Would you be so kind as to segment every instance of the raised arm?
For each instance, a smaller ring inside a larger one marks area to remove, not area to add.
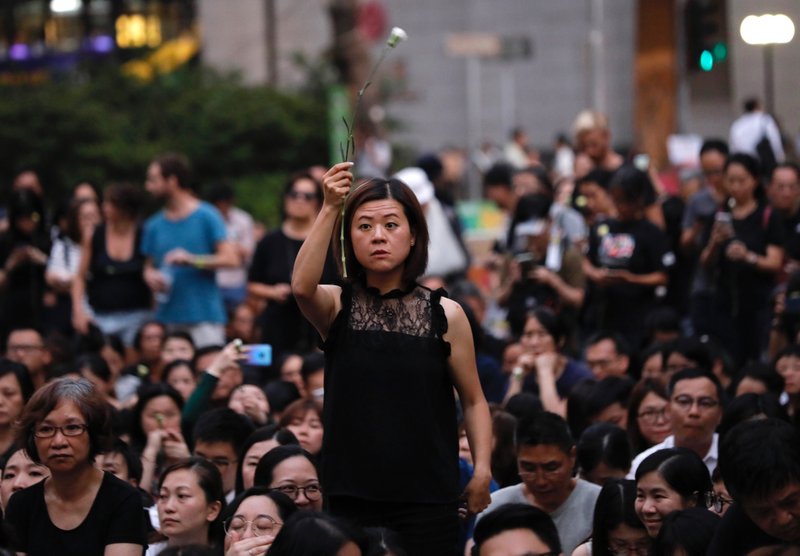
[[[324,200],[322,208],[316,219],[308,236],[304,241],[295,261],[291,283],[292,291],[303,314],[313,325],[323,338],[327,338],[329,328],[340,309],[340,287],[320,284],[325,262],[337,217],[353,182],[353,176],[350,170],[352,163],[344,162],[335,165],[329,169],[323,177]]]

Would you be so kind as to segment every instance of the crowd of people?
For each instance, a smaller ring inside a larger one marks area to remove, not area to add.
[[[19,172],[10,193],[0,245],[0,326],[5,356],[0,359],[0,503],[3,511],[2,550],[29,554],[395,555],[458,554],[671,555],[794,554],[800,551],[800,241],[800,169],[775,145],[771,161],[739,121],[728,140],[707,138],[698,151],[698,167],[682,168],[673,188],[641,157],[616,153],[605,115],[587,110],[576,117],[570,137],[560,136],[552,164],[543,164],[519,128],[503,151],[481,153],[484,197],[505,217],[491,249],[478,250],[464,235],[456,211],[458,177],[447,155],[429,154],[393,175],[361,179],[351,163],[305,169],[289,176],[280,197],[280,225],[266,231],[236,204],[234,188],[220,182],[199,187],[184,156],[164,153],[149,164],[144,185],[78,183],[62,208],[48,204],[47,187],[30,168]],[[772,122],[750,102],[745,119]],[[162,207],[144,219],[147,194]]]

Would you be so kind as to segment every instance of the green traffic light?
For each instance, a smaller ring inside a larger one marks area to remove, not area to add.
[[[713,56],[714,60],[719,61],[723,61],[727,58],[728,50],[726,44],[719,42],[713,45]]]
[[[708,72],[712,70],[714,63],[714,57],[711,51],[707,50],[703,50],[700,56],[699,62],[699,66],[703,71]]]

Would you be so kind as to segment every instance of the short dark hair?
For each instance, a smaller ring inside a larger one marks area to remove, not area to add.
[[[134,451],[128,443],[119,438],[115,438],[111,447],[106,453],[106,455],[113,454],[118,454],[122,457],[126,464],[128,472],[128,477],[135,480],[138,485],[141,481],[143,470],[139,455]]]
[[[291,515],[297,511],[297,507],[291,499],[284,493],[261,486],[254,486],[237,495],[227,507],[221,517],[223,522],[234,516],[239,507],[244,500],[250,497],[257,496],[263,496],[271,499],[274,503],[278,510],[278,516],[272,516],[280,519],[284,523]]]
[[[0,357],[0,378],[9,374],[13,374],[17,379],[24,402],[28,402],[33,394],[35,389],[27,367],[24,364],[12,361],[5,357]]]
[[[775,370],[774,363],[771,365],[759,362],[753,362],[742,367],[732,381],[728,388],[728,392],[731,397],[735,396],[741,382],[746,378],[752,380],[760,382],[764,385],[768,392],[778,395],[783,391],[784,383],[783,377]]]
[[[301,369],[301,374],[305,382],[309,376],[320,370],[324,370],[325,364],[325,355],[320,352],[313,352],[303,356],[303,361]]]
[[[165,324],[159,321],[155,320],[150,320],[143,323],[138,329],[135,334],[134,339],[133,345],[136,350],[141,350],[141,345],[142,337],[144,329],[150,326],[158,326],[162,331],[165,336],[167,332]]]
[[[760,394],[748,392],[733,398],[724,411],[718,430],[719,438],[722,439],[728,431],[741,422],[757,418],[776,418],[788,421],[788,416],[784,407],[780,404],[778,396],[772,393]]]
[[[193,439],[195,444],[200,441],[211,443],[220,442],[229,443],[233,448],[234,453],[238,454],[245,440],[256,429],[250,419],[225,406],[204,412],[198,418],[193,430]]]
[[[725,140],[716,138],[710,138],[705,140],[702,144],[699,153],[700,157],[707,152],[718,152],[726,157],[728,156],[729,152],[729,148],[727,143]]]
[[[167,364],[162,371],[161,382],[168,383],[169,375],[177,369],[183,367],[187,367],[195,378],[197,374],[197,370],[195,369],[190,361],[183,359],[177,359]]]
[[[170,177],[175,177],[181,189],[189,189],[192,185],[192,171],[188,158],[184,155],[176,153],[165,153],[153,159],[152,163],[159,165],[161,175],[166,179]]]
[[[760,105],[760,100],[756,97],[749,97],[744,100],[742,105],[744,111],[748,113],[756,110]]]
[[[257,466],[254,476],[254,485],[270,487],[273,481],[273,472],[278,465],[287,459],[294,457],[305,457],[317,470],[317,463],[312,455],[297,444],[286,444],[288,445],[279,446],[271,450],[261,458]]]
[[[85,420],[89,437],[89,459],[93,462],[96,455],[106,450],[112,444],[110,409],[103,396],[99,393],[91,382],[85,379],[60,378],[49,382],[35,392],[24,408],[20,417],[16,441],[19,446],[24,446],[32,461],[42,463],[35,441],[34,430],[62,401],[71,401],[77,408]]]
[[[568,331],[563,318],[552,310],[546,307],[538,307],[526,313],[525,325],[530,318],[535,318],[553,339],[554,343],[558,349],[562,348]]]
[[[511,189],[513,169],[508,163],[496,163],[489,168],[485,174],[483,182],[484,188],[489,187],[504,187],[508,189]]]
[[[789,169],[795,173],[796,179],[800,180],[800,165],[793,162],[788,161],[781,163],[777,164],[773,170],[771,175],[771,179],[773,178],[776,171],[783,169]]]
[[[233,201],[235,197],[235,190],[228,182],[213,182],[205,188],[206,192],[205,197],[207,201],[213,204],[219,202]]]
[[[704,378],[712,382],[715,387],[719,403],[724,406],[726,399],[724,389],[716,375],[708,370],[701,368],[688,368],[674,373],[670,379],[667,391],[670,399],[678,382],[685,380]]]
[[[593,556],[613,556],[608,548],[609,544],[608,533],[623,524],[635,529],[644,530],[644,526],[635,511],[636,487],[635,480],[611,479],[601,489],[595,504],[593,517],[592,552]]]
[[[105,188],[103,192],[103,200],[109,203],[131,220],[136,220],[140,215],[145,203],[145,198],[142,189],[129,183],[112,183]]]
[[[237,468],[235,492],[241,493],[245,490],[243,483],[242,471],[246,454],[254,444],[273,439],[280,445],[300,444],[294,434],[286,428],[280,428],[275,424],[270,424],[259,428],[252,432],[245,440],[239,450]]]
[[[415,240],[405,261],[402,278],[406,283],[412,283],[423,274],[427,266],[429,237],[425,216],[416,196],[410,188],[400,180],[394,179],[385,180],[374,178],[363,182],[347,196],[344,209],[344,254],[346,258],[347,279],[352,281],[363,279],[364,269],[355,256],[350,232],[354,215],[360,206],[371,201],[391,199],[397,201],[402,207]],[[345,270],[342,258],[342,241],[333,241],[333,245],[336,261],[341,273]],[[342,213],[337,218],[334,229],[339,230],[342,225]]]
[[[268,383],[264,389],[272,413],[281,413],[293,402],[301,398],[301,396],[295,384],[291,382],[280,380],[275,380]]]
[[[297,511],[288,518],[269,549],[277,555],[288,556],[305,556],[311,554],[336,554],[347,543],[352,542],[358,546],[362,554],[366,554],[368,549],[366,537],[362,531],[354,527],[347,522],[322,512],[304,511]]]
[[[601,188],[607,191],[615,172],[601,169],[593,169],[583,176],[577,179],[575,184],[576,192],[581,185],[590,183],[598,185]]]
[[[618,190],[622,195],[623,201],[633,204],[644,205],[648,193],[654,189],[652,182],[648,174],[632,165],[625,165],[618,169],[613,176],[609,185],[609,193],[613,190]]]
[[[530,530],[547,546],[549,551],[555,553],[561,553],[561,544],[556,527],[551,517],[544,511],[529,504],[521,504],[513,503],[503,505],[481,517],[475,527],[474,534],[475,547],[473,551],[473,556],[478,556],[482,545],[490,539],[506,531],[518,529]]]
[[[654,556],[668,556],[681,553],[689,555],[705,555],[713,538],[721,518],[715,513],[701,506],[671,512],[664,518],[656,540]]]
[[[633,381],[627,377],[609,376],[599,381],[595,379],[584,379],[573,388],[568,397],[567,404],[567,418],[573,438],[578,438],[598,414],[613,404],[618,403],[624,408],[628,407],[630,395],[634,385]]]
[[[576,447],[576,457],[579,468],[583,474],[591,473],[601,462],[613,469],[618,469],[627,473],[630,469],[632,458],[631,448],[626,431],[619,427],[610,423],[597,423],[587,428],[580,437]]]
[[[762,500],[791,483],[800,482],[800,433],[790,424],[777,419],[764,419],[743,422],[732,428],[722,440],[720,447],[719,467],[727,489],[735,500]]]
[[[575,442],[566,421],[559,415],[549,412],[539,412],[531,420],[520,422],[517,432],[516,444],[518,450],[524,446],[554,445],[559,447],[564,453],[569,454],[574,446]]]
[[[713,358],[708,343],[703,341],[699,338],[693,336],[689,337],[680,337],[666,344],[664,351],[665,363],[671,353],[679,353],[696,364],[696,367],[707,370],[711,369],[713,365]]]
[[[705,494],[713,490],[709,471],[702,459],[694,452],[685,448],[670,448],[656,451],[644,459],[637,468],[635,475],[637,484],[645,475],[656,471],[672,489],[685,499],[696,497],[697,504],[703,504]]]
[[[600,330],[591,335],[586,341],[585,345],[587,348],[595,345],[605,340],[608,340],[612,342],[618,354],[623,355],[629,355],[629,349],[628,344],[622,335],[617,332],[608,330]]]
[[[724,168],[727,171],[732,164],[737,164],[743,167],[757,183],[757,192],[761,185],[761,164],[757,158],[747,153],[738,152],[730,155],[726,161]]]

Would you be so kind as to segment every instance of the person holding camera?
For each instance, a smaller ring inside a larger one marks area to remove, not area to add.
[[[581,265],[582,258],[576,247],[567,241],[558,222],[554,222],[550,215],[552,202],[549,196],[541,193],[524,195],[518,202],[511,226],[512,248],[513,256],[504,290],[500,295],[500,301],[508,310],[507,317],[512,333],[516,337],[522,334],[527,312],[538,307],[547,307],[560,314],[568,325],[577,321],[577,313],[584,300],[585,277]]]
[[[714,283],[711,326],[715,337],[724,345],[729,346],[737,364],[741,365],[750,360],[758,360],[766,343],[769,326],[770,308],[769,297],[782,266],[783,256],[784,231],[779,214],[766,204],[760,178],[759,162],[749,154],[737,153],[729,157],[724,168],[728,201],[725,208],[717,212],[709,241],[701,255],[701,263],[712,272]]]

